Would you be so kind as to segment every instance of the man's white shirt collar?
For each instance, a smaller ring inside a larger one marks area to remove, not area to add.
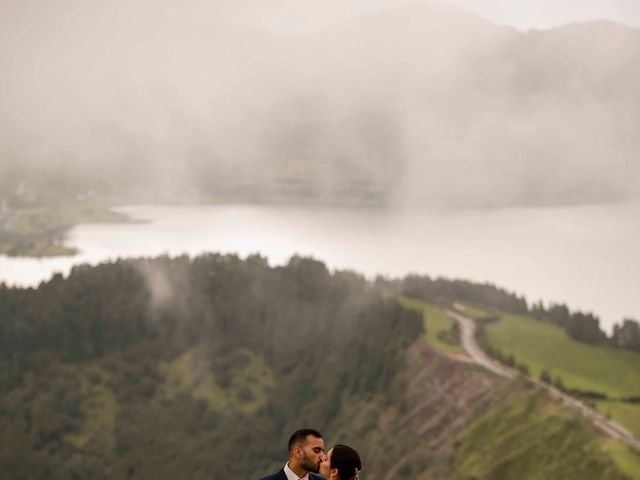
[[[290,468],[287,461],[284,467],[285,476],[286,475],[288,480],[309,480],[309,473],[308,473],[303,477],[298,477]]]

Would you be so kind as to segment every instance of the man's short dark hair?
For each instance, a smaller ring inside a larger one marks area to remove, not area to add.
[[[305,442],[305,441],[308,436],[312,436],[316,438],[322,438],[322,435],[318,431],[311,429],[300,429],[293,433],[290,438],[288,444],[288,450],[290,451],[296,446],[300,444]]]

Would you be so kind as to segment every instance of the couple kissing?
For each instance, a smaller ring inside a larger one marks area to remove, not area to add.
[[[318,431],[310,429],[302,429],[292,433],[288,443],[289,458],[285,466],[276,473],[265,477],[260,480],[324,480],[359,480],[359,473],[361,469],[361,461],[357,452],[349,446],[338,444],[325,453],[324,442],[322,436]]]

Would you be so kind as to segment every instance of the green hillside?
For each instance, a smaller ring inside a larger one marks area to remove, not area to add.
[[[617,401],[597,401],[595,404],[596,408],[610,418],[624,426],[628,429],[638,438],[640,438],[640,404],[634,403],[628,403]]]
[[[364,479],[456,480],[537,479],[539,470],[546,473],[545,480],[580,478],[586,480],[628,480],[635,476],[635,456],[606,442],[591,426],[522,383],[506,381],[438,350],[456,351],[438,332],[450,333],[452,324],[435,306],[416,304],[407,309],[355,272],[330,272],[322,262],[294,256],[286,266],[270,267],[264,258],[213,254],[204,256],[129,260],[74,268],[67,279],[59,275],[35,289],[0,288],[0,479],[151,479],[234,480],[259,478],[280,468],[286,456],[286,440],[294,429],[310,426],[324,432],[328,446],[339,442],[353,445],[364,457]],[[424,325],[433,332],[425,337]]]
[[[528,364],[532,374],[538,375],[543,367],[551,370],[556,375],[560,375],[568,388],[572,388],[602,392],[613,397],[640,396],[640,353],[627,350],[591,345],[572,340],[561,328],[546,322],[541,322],[527,316],[507,314],[501,314],[501,321],[490,324],[487,329],[487,334],[491,344],[506,353],[512,353],[520,360]]]
[[[67,279],[59,275],[35,290],[0,287],[0,479],[173,479],[178,478],[235,480],[260,477],[280,467],[286,454],[286,440],[293,430],[307,425],[331,433],[341,424],[353,427],[339,440],[359,442],[352,430],[357,427],[373,433],[384,421],[392,433],[376,440],[375,448],[387,451],[396,443],[419,445],[420,439],[402,419],[407,349],[424,335],[422,316],[382,297],[362,276],[348,272],[330,273],[322,262],[295,257],[284,267],[271,268],[263,258],[255,256],[243,261],[235,256],[207,255],[192,259],[188,257],[132,260],[75,268]],[[370,473],[382,477],[384,463],[370,456]],[[358,417],[353,411],[370,413]]]
[[[634,480],[640,480],[640,453],[623,443],[613,440],[604,441],[603,447],[603,451],[607,453],[614,461],[621,472]]]
[[[525,478],[535,480],[582,480],[587,475],[603,480],[622,478],[619,470],[608,461],[608,455],[603,451],[604,439],[594,438],[584,420],[575,417],[563,407],[549,400],[545,395],[536,391],[516,390],[503,401],[498,408],[493,409],[464,432],[455,458],[456,468],[462,478],[481,479],[519,480]],[[640,470],[633,465],[626,465],[629,474],[640,474]]]
[[[525,315],[501,314],[500,321],[487,325],[486,333],[491,344],[506,354],[513,354],[518,362],[522,362],[528,365],[532,375],[539,376],[542,369],[550,370],[553,378],[561,377],[565,388],[604,393],[611,398],[640,396],[640,353],[603,346],[591,345],[573,340],[559,327],[553,324],[539,321]],[[599,409],[640,436],[640,405],[608,401],[597,403]]]
[[[457,330],[457,323],[453,320],[440,308],[422,301],[404,296],[398,295],[398,300],[404,307],[421,312],[423,316],[426,333],[426,338],[429,345],[436,350],[447,353],[464,353],[464,349],[460,345]]]

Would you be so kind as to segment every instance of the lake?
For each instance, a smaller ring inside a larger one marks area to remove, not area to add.
[[[602,326],[608,330],[625,316],[640,317],[640,203],[574,207],[512,208],[489,210],[402,210],[241,205],[192,206],[130,206],[117,209],[147,223],[80,225],[70,231],[67,243],[80,249],[81,253],[73,257],[38,259],[0,257],[0,280],[12,285],[31,286],[49,278],[55,272],[68,273],[74,264],[100,262],[121,257],[191,254],[211,251],[239,253],[242,257],[257,251],[268,257],[271,264],[282,264],[293,254],[309,255],[322,260],[332,269],[354,269],[372,278],[377,274],[400,276],[410,272],[490,282],[525,295],[527,299],[562,302],[572,308],[592,311],[602,318]]]

